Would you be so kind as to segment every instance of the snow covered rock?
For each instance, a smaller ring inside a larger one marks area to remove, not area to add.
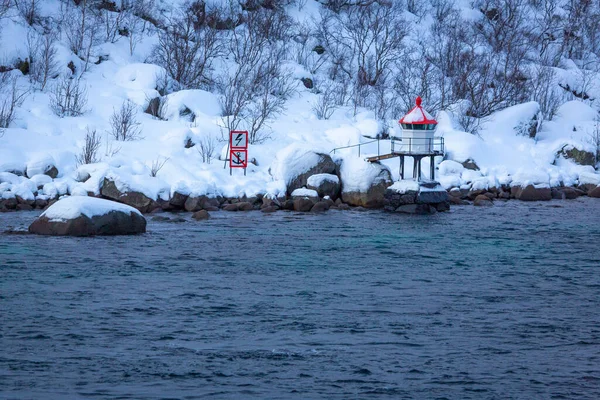
[[[422,184],[419,190],[417,197],[417,203],[426,204],[436,204],[443,203],[448,201],[448,192],[440,186],[437,182],[433,182],[433,184]]]
[[[562,156],[566,159],[571,159],[576,163],[581,165],[585,165],[594,166],[596,162],[593,152],[578,148],[572,145],[565,145],[557,154],[557,156]]]
[[[329,174],[317,174],[309,177],[307,181],[307,188],[310,189],[315,190],[321,198],[328,196],[333,200],[337,199],[340,189],[340,183],[339,179],[337,175]]]
[[[285,182],[288,196],[296,189],[307,186],[308,178],[313,175],[322,174],[335,174],[337,166],[329,155],[315,152],[299,145],[290,145],[279,152],[271,168],[271,172],[275,179],[282,180]]]
[[[156,202],[140,192],[133,191],[121,192],[117,187],[114,181],[106,178],[105,177],[103,185],[100,191],[101,195],[109,199],[114,200],[132,207],[143,213],[148,213],[157,206]]]
[[[36,158],[29,162],[26,167],[26,173],[27,177],[32,177],[39,174],[43,174],[47,175],[53,179],[58,176],[58,169],[56,168],[54,158],[48,155],[44,155]]]
[[[353,158],[343,159],[340,170],[342,183],[342,200],[349,205],[358,206],[362,206],[366,208],[380,208],[384,206],[384,195],[387,188],[393,183],[390,170],[384,165],[373,163],[369,163],[357,158]]]
[[[139,211],[129,206],[107,200],[90,197],[82,197],[76,196],[62,199],[51,206],[30,225],[28,232],[41,235],[66,236],[120,235],[144,233],[146,229],[146,221]]]

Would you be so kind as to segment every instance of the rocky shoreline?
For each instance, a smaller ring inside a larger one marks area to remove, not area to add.
[[[155,199],[140,191],[134,190],[107,171],[88,173],[84,170],[75,171],[72,177],[56,179],[58,171],[51,163],[38,170],[0,173],[0,188],[5,190],[0,197],[0,212],[43,210],[65,196],[84,196],[97,197],[118,202],[132,207],[144,214],[160,212],[191,212],[197,220],[207,218],[209,212],[219,211],[240,212],[256,210],[268,213],[284,210],[303,212],[322,212],[332,209],[348,210],[353,208],[380,209],[391,212],[414,214],[428,214],[447,211],[453,205],[493,206],[494,202],[514,199],[524,201],[546,201],[554,199],[573,199],[583,196],[600,198],[600,183],[581,184],[575,187],[567,186],[551,187],[547,184],[518,184],[474,190],[475,184],[445,189],[437,182],[416,182],[412,180],[393,181],[390,170],[383,165],[356,160],[332,159],[331,155],[305,150],[297,150],[287,155],[276,167],[272,175],[281,177],[282,188],[277,190],[278,195],[262,194],[247,196],[228,197],[219,195],[195,194],[184,185],[182,189],[175,185],[168,196],[164,193]]]
[[[333,209],[343,210],[360,209],[379,209],[391,212],[415,214],[428,214],[447,211],[452,206],[469,205],[487,207],[492,206],[495,202],[512,200],[529,201],[570,200],[583,196],[600,198],[600,186],[588,185],[573,187],[536,188],[535,186],[490,188],[485,190],[469,190],[453,188],[444,192],[445,196],[438,192],[426,198],[423,192],[416,190],[398,191],[386,188],[382,200],[373,201],[372,205],[357,205],[344,202],[341,196],[334,199],[328,195],[321,197],[317,194],[310,196],[302,192],[283,197],[269,197],[259,194],[254,197],[228,198],[219,196],[211,197],[205,195],[197,196],[190,196],[175,192],[169,200],[152,200],[138,192],[121,193],[109,182],[99,195],[88,194],[94,197],[103,198],[132,206],[144,214],[152,214],[160,212],[188,212],[193,214],[193,218],[200,220],[208,217],[210,212],[223,211],[233,212],[260,211],[270,213],[282,210],[301,212],[323,212]],[[0,212],[31,211],[36,209],[44,210],[58,201],[58,197],[51,199],[26,200],[18,196],[0,200]]]

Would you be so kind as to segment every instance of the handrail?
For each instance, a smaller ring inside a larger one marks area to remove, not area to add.
[[[342,147],[335,148],[328,153],[332,154],[330,153],[336,154],[336,151],[348,148],[358,147],[358,155],[360,158],[360,148],[361,146],[380,141],[380,139],[379,138],[368,142],[360,143],[353,145],[346,146]],[[379,154],[379,144],[378,146],[378,156]]]

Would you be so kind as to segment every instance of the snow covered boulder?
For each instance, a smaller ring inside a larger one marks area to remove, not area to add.
[[[319,174],[335,174],[337,166],[328,154],[318,153],[299,145],[290,145],[279,152],[271,168],[271,173],[276,179],[285,181],[288,196],[296,189],[307,186],[309,177]]]
[[[109,179],[105,178],[100,193],[101,195],[109,199],[114,200],[132,207],[143,213],[148,213],[158,206],[156,202],[140,192],[132,191],[121,192],[114,181]]]
[[[420,187],[419,192],[417,196],[417,203],[426,204],[437,204],[444,203],[448,201],[448,192],[436,182],[430,183],[422,183]]]
[[[51,206],[32,223],[29,228],[30,233],[41,235],[64,236],[122,235],[137,234],[146,232],[146,221],[139,211],[129,206],[111,201],[97,198],[75,196],[62,199]]]
[[[567,159],[571,159],[576,163],[580,165],[584,165],[595,166],[596,162],[594,154],[592,151],[588,151],[584,149],[580,149],[572,145],[564,145],[561,149],[557,154],[557,156],[561,156]]]
[[[34,159],[27,164],[26,169],[26,173],[27,177],[32,177],[39,174],[43,174],[48,176],[54,179],[58,176],[58,169],[56,168],[54,158],[48,155],[44,155]]]
[[[337,175],[329,174],[317,174],[309,177],[307,181],[307,188],[314,190],[318,193],[319,196],[323,198],[327,196],[334,200],[338,197],[340,189],[340,183],[339,179]]]
[[[342,162],[340,170],[342,186],[342,200],[346,203],[353,206],[362,206],[366,208],[380,208],[384,206],[384,195],[387,188],[393,183],[390,171],[386,166],[375,163],[368,163],[360,158],[345,158]]]

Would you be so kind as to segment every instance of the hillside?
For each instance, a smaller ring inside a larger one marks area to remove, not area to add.
[[[597,169],[600,151],[600,3],[581,0],[398,1],[272,0],[171,2],[156,0],[125,1],[89,0],[3,0],[1,8],[0,66],[0,197],[49,198],[67,194],[98,194],[105,177],[115,182],[121,191],[138,191],[153,199],[168,199],[173,193],[233,197],[285,194],[287,181],[299,171],[282,167],[301,151],[329,153],[335,148],[371,141],[375,137],[401,136],[397,120],[411,108],[417,95],[424,98],[424,107],[439,120],[438,134],[445,137],[447,160],[438,159],[438,179],[445,188],[484,188],[508,185],[574,186],[600,183]],[[224,167],[229,129],[249,130],[251,137],[248,174]],[[356,148],[338,150],[333,157],[339,163],[362,163],[363,156],[377,152],[377,142],[362,148],[360,159]],[[383,161],[398,180],[398,161]],[[359,166],[356,179],[366,179],[368,166]]]

